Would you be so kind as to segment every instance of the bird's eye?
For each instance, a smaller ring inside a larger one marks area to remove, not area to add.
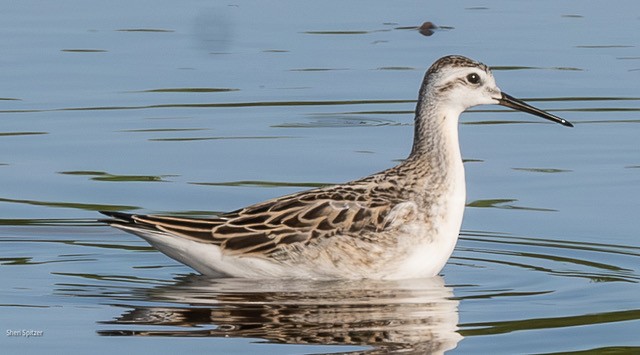
[[[470,73],[472,74],[468,74],[466,78],[469,83],[474,84],[478,84],[480,81],[480,77],[479,75],[475,73]]]

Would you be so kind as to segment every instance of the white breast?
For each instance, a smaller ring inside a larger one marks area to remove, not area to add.
[[[404,227],[408,236],[402,239],[406,245],[400,246],[400,250],[404,249],[405,253],[397,268],[383,278],[388,279],[395,279],[429,277],[437,275],[444,266],[454,250],[459,234],[462,222],[465,205],[466,191],[463,165],[461,160],[453,168],[451,176],[452,180],[449,190],[441,198],[439,202],[432,205],[429,213],[430,223],[426,224],[417,221]]]

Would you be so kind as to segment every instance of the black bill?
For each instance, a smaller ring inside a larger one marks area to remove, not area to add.
[[[573,127],[573,124],[566,120],[556,116],[534,107],[528,104],[505,93],[501,93],[501,97],[498,101],[500,105],[531,114],[541,117],[546,119],[563,125],[569,127]]]

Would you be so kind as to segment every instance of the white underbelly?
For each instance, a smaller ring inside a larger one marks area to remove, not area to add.
[[[455,174],[455,182],[451,185],[451,190],[441,197],[441,201],[433,206],[428,215],[431,223],[423,224],[417,223],[412,227],[407,228],[408,234],[405,247],[405,259],[399,262],[398,268],[391,274],[383,278],[396,279],[430,277],[437,275],[445,265],[452,253],[458,240],[464,212],[466,195],[463,166],[460,162],[459,172]]]

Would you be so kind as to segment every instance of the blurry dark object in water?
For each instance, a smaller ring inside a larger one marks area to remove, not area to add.
[[[396,30],[418,30],[418,32],[425,36],[430,36],[434,34],[435,30],[448,29],[453,29],[453,27],[443,26],[438,26],[433,23],[428,21],[429,22],[425,22],[420,26],[411,26],[395,27]]]
[[[431,22],[424,22],[418,29],[418,30],[422,35],[427,36],[431,36],[434,32],[435,29],[438,29],[438,26]]]

